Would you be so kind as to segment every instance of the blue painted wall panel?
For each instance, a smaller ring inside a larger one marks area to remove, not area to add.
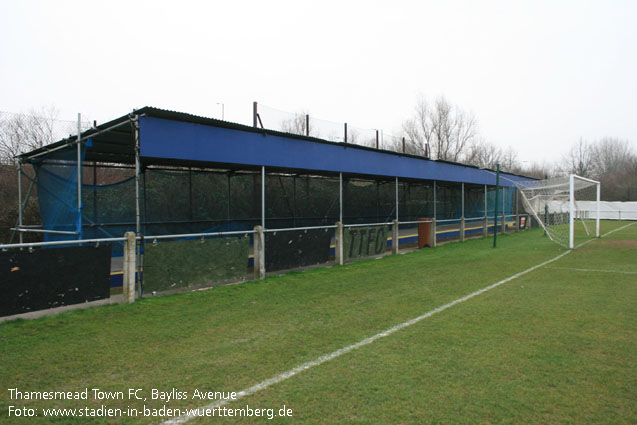
[[[347,144],[314,142],[280,136],[150,117],[140,117],[140,153],[142,157],[165,158],[272,167],[363,174],[404,178],[411,178],[495,185],[495,173],[470,167],[357,148]],[[501,178],[501,186],[511,186],[513,181],[526,180],[517,176],[506,175],[506,178]]]

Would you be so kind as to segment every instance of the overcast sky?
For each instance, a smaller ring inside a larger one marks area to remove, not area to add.
[[[396,133],[404,119],[410,116],[419,93],[431,98],[441,95],[477,115],[481,135],[488,141],[519,151],[519,160],[554,161],[581,137],[590,141],[607,136],[630,140],[637,149],[637,1],[370,1],[170,1],[47,1],[1,0],[0,5],[0,111],[19,112],[54,104],[64,119],[74,119],[78,112],[101,123],[147,105],[220,118],[224,102],[226,119],[251,124],[252,100],[289,111],[305,110],[320,118]]]

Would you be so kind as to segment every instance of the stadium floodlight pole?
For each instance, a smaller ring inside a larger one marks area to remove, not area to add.
[[[82,239],[82,172],[81,149],[81,113],[78,113],[77,126],[77,193],[77,220],[76,225],[77,229],[78,239]]]
[[[499,192],[500,165],[498,161],[496,169],[496,186],[495,199],[494,222],[494,230],[493,247],[496,248],[497,244],[497,237],[498,215]]]
[[[574,249],[574,214],[575,210],[574,189],[574,176],[572,173],[569,177],[569,249]]]

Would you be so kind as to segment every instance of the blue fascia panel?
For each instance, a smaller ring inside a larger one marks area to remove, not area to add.
[[[342,143],[320,143],[274,135],[143,116],[139,118],[140,126],[140,156],[146,157],[257,166],[276,167],[317,171],[337,172],[395,177],[495,185],[495,176],[493,172],[470,167],[358,148]],[[508,175],[500,181],[502,186],[513,186],[512,180],[527,180],[519,176]]]

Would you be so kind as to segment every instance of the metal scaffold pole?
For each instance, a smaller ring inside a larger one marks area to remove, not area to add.
[[[82,114],[78,113],[77,124],[77,218],[76,229],[78,240],[82,240],[82,171],[81,148],[81,115]]]
[[[342,172],[340,173],[339,174],[339,220],[342,224],[343,222],[343,176]]]
[[[261,181],[261,225],[264,230],[265,228],[265,179],[266,175],[265,170],[265,166],[262,166]]]
[[[23,222],[23,218],[22,195],[22,161],[18,159],[18,208],[18,228],[22,228]],[[19,242],[23,244],[23,236],[22,232],[18,231],[19,235]]]

